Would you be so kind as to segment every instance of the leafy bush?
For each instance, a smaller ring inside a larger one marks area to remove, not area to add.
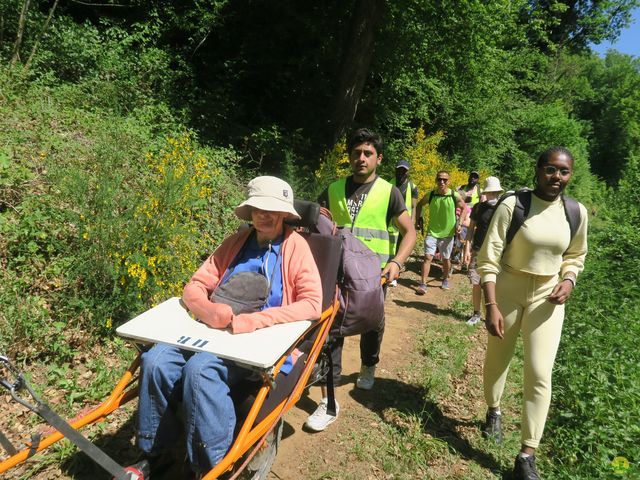
[[[0,101],[0,290],[0,349],[24,356],[55,355],[60,362],[87,344],[87,335],[108,332],[115,323],[176,292],[201,261],[236,224],[230,207],[240,201],[242,180],[236,169],[236,153],[230,149],[199,146],[192,134],[186,133],[178,123],[145,123],[146,117],[133,115],[123,117],[98,108],[86,109],[74,102],[73,86],[49,88],[37,83],[26,84],[19,77],[0,70],[0,85],[7,86]]]
[[[640,475],[640,379],[638,372],[640,353],[637,340],[640,336],[640,305],[636,302],[640,297],[640,235],[635,222],[629,223],[629,219],[638,218],[637,204],[627,202],[639,180],[636,172],[635,180],[631,179],[609,198],[607,206],[601,211],[609,217],[595,226],[590,237],[590,250],[585,271],[568,305],[562,342],[557,361],[554,382],[554,398],[547,428],[553,460],[554,478],[609,478],[612,474],[612,460],[619,455],[631,461],[632,469],[625,478],[636,478],[630,475]],[[628,175],[634,176],[633,165],[628,170]]]
[[[200,263],[237,223],[230,213],[238,201],[241,190],[236,182],[230,181],[232,152],[217,151],[218,156],[208,155],[214,152],[199,152],[190,135],[185,134],[177,138],[168,138],[166,144],[157,152],[147,152],[144,162],[139,162],[137,175],[127,179],[131,172],[119,171],[112,173],[103,170],[99,176],[87,176],[90,185],[72,185],[72,191],[89,191],[89,196],[79,218],[79,227],[84,243],[79,256],[77,275],[82,278],[86,293],[103,298],[103,305],[109,309],[103,315],[118,319],[151,303],[157,303],[172,295],[179,295],[184,284]]]

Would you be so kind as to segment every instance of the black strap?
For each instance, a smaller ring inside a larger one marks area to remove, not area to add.
[[[37,453],[40,446],[41,438],[41,434],[37,433],[32,433],[31,435],[31,439],[29,447],[29,450],[27,454],[27,458],[31,458],[33,456]]]
[[[128,472],[96,446],[74,429],[63,419],[58,415],[44,402],[40,399],[21,373],[11,364],[6,356],[0,355],[0,363],[6,366],[16,376],[13,382],[2,378],[1,385],[8,389],[13,399],[31,411],[37,414],[74,444],[105,470],[113,476],[114,480],[131,480],[139,478],[134,473]],[[40,436],[33,436],[28,456],[32,456],[39,449]],[[19,395],[20,390],[26,390],[32,399],[34,403]]]
[[[327,414],[336,417],[336,409],[335,392],[333,376],[333,372],[334,368],[331,349],[328,349],[328,369],[326,385],[327,391]]]
[[[450,189],[450,194],[444,194],[446,195],[440,194],[435,192],[435,190],[431,190],[428,203],[430,204],[433,199],[435,196],[442,197],[451,197],[455,207],[456,203],[455,196],[455,191],[454,189]]]
[[[3,433],[4,432],[0,431],[0,444],[7,452],[11,457],[17,453],[18,453],[16,449],[10,441]]]
[[[42,402],[38,402],[36,406],[35,411],[52,426],[61,433],[87,455],[117,480],[128,480],[132,477],[126,472],[122,466],[117,463],[72,427],[58,415],[50,409],[48,405]]]
[[[509,245],[515,236],[517,232],[527,219],[531,205],[531,197],[532,193],[531,190],[525,189],[515,192],[516,201],[513,212],[511,221],[507,233],[506,240],[506,244]],[[508,196],[503,196],[502,200]]]
[[[516,201],[513,212],[511,222],[507,231],[506,244],[510,244],[517,232],[527,219],[530,211],[532,197],[532,190],[527,189],[523,189],[515,192]],[[570,240],[573,239],[579,227],[581,220],[581,214],[579,204],[577,201],[570,197],[562,195],[563,206],[565,212],[565,216],[570,228]],[[501,197],[500,202],[513,194],[508,194]]]
[[[572,241],[579,227],[581,220],[581,214],[579,204],[577,201],[570,197],[563,195],[562,198],[564,206],[565,214],[568,223],[570,228],[570,237]]]

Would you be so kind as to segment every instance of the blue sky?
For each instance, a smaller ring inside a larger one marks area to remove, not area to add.
[[[592,49],[601,55],[605,54],[607,50],[614,49],[627,54],[635,55],[636,57],[640,57],[640,8],[636,8],[633,14],[633,23],[623,31],[617,41],[613,45],[609,42],[604,42],[599,45],[591,45]]]

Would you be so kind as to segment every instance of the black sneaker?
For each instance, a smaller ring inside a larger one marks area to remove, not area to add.
[[[490,438],[494,440],[496,444],[501,444],[502,442],[501,419],[501,415],[492,411],[488,411],[486,415],[486,420],[482,427],[482,434],[484,438]]]
[[[533,455],[524,458],[518,455],[515,460],[513,472],[513,480],[540,480],[535,464],[535,456]]]

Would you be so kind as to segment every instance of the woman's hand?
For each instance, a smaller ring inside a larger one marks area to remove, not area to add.
[[[211,328],[223,329],[227,328],[231,324],[233,317],[233,312],[230,306],[222,303],[213,303],[208,309],[206,318],[199,319]]]
[[[553,304],[560,305],[564,304],[567,301],[571,294],[573,289],[573,283],[569,280],[565,279],[560,281],[554,288],[551,294],[547,298],[548,301]]]
[[[492,304],[487,306],[486,316],[487,316],[485,325],[487,330],[492,336],[496,336],[503,340],[504,336],[504,320],[502,315],[497,304]]]

